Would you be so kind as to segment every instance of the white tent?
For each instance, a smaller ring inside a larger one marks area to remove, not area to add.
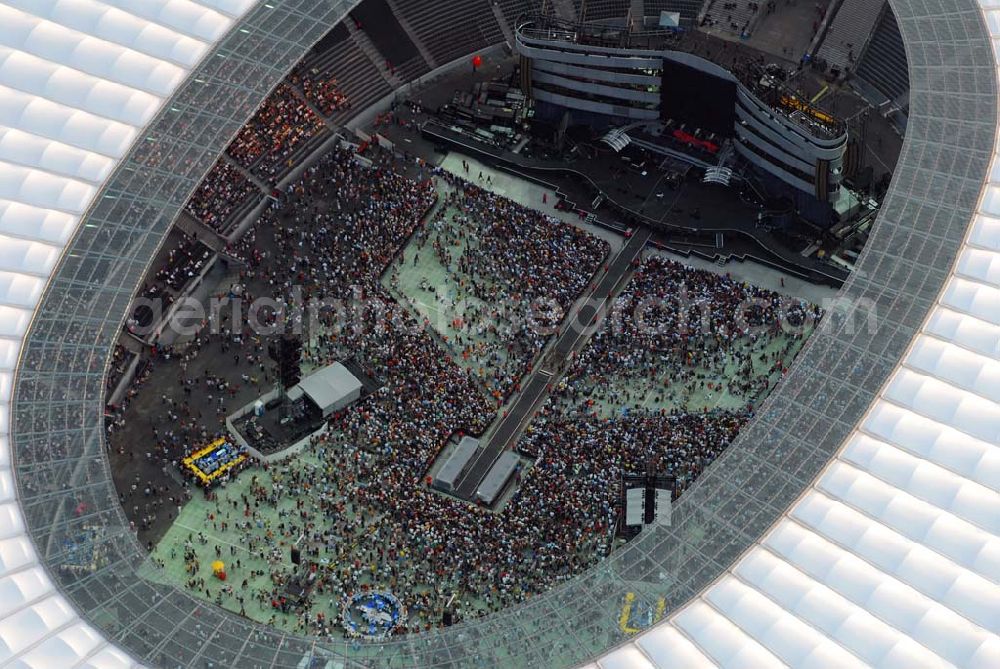
[[[360,398],[363,385],[342,363],[335,363],[321,369],[302,380],[297,386],[322,412],[326,416],[346,406]]]

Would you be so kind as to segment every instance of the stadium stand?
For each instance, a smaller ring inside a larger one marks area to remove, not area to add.
[[[885,5],[885,1],[859,0],[844,0],[831,22],[826,35],[817,53],[818,57],[826,62],[830,67],[839,69],[843,72],[854,67],[865,48]]]
[[[595,21],[623,17],[629,10],[631,6],[630,0],[574,0],[577,10],[578,15],[585,21]]]
[[[297,159],[318,146],[330,133],[322,121],[291,86],[283,82],[272,93],[230,145],[227,152],[234,161],[254,174],[271,183],[276,183]]]
[[[432,55],[438,65],[443,65],[490,45],[501,43],[505,39],[487,0],[446,0],[430,3],[425,0],[395,0],[396,7]],[[451,29],[442,31],[440,25],[448,25]]]
[[[548,12],[562,20],[574,22],[579,19],[578,10],[578,2],[575,0],[553,0],[544,6]]]
[[[705,11],[705,16],[702,24],[738,35],[748,35],[753,29],[755,21],[759,18],[759,8],[767,2],[760,3],[744,0],[709,0],[710,3]]]
[[[386,0],[364,0],[349,15],[359,29],[365,32],[389,64],[399,65],[421,56],[417,47],[409,37],[394,15]]]
[[[879,21],[857,69],[856,74],[874,87],[891,101],[897,99],[908,90],[908,64],[902,39],[895,17],[888,4],[885,4]]]
[[[334,123],[343,123],[357,110],[363,109],[391,92],[390,86],[371,60],[350,37],[347,29],[343,24],[339,24],[326,35],[310,52],[303,60],[298,70],[299,77],[317,80],[336,76],[340,89],[348,96],[349,106],[335,113],[331,118]]]
[[[513,30],[519,18],[528,14],[539,11],[541,7],[541,3],[536,0],[497,0],[495,4],[499,7],[506,23]]]
[[[224,159],[220,159],[199,186],[186,206],[187,211],[198,220],[217,231],[223,231],[231,220],[257,203],[262,195],[255,185],[242,174],[238,167]]]

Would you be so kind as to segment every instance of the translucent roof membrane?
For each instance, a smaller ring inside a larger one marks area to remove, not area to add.
[[[28,324],[64,249],[95,197],[144,125],[148,124],[197,63],[252,2],[102,2],[95,0],[11,0],[0,3],[0,664],[28,668],[94,667],[104,669],[137,666],[127,653],[109,646],[99,630],[82,621],[74,607],[53,583],[27,535],[17,500],[9,450],[10,406],[14,370]]]
[[[698,666],[706,659],[716,666],[949,666],[986,668],[1000,666],[1000,300],[1000,153],[994,156],[979,207],[940,294],[904,356],[870,408],[823,473],[771,529],[719,579],[663,623],[599,659],[594,666],[608,669],[642,651],[634,666]],[[726,643],[756,649],[755,643],[776,656],[757,665],[726,653]],[[982,2],[984,16],[996,46],[1000,40],[1000,1]],[[701,638],[689,619],[705,619],[706,605],[718,619],[712,635]],[[914,79],[910,129],[920,132],[924,110],[917,104],[920,76]],[[892,2],[905,17],[910,3]],[[935,3],[946,12],[952,3]]]
[[[120,509],[103,454],[103,370],[131,297],[181,206],[220,153],[277,82],[355,4],[346,0],[1,0],[0,5],[0,663],[6,666],[108,668],[136,666],[300,667],[310,654],[337,658],[344,667],[601,667],[999,667],[1000,379],[1000,164],[997,153],[997,49],[1000,44],[1000,0],[892,0],[911,63],[911,104],[905,148],[868,248],[821,330],[743,434],[675,505],[672,526],[649,529],[593,570],[522,605],[476,621],[376,645],[298,637],[255,625],[173,588],[152,584],[134,573],[145,557]],[[66,572],[65,538],[95,526],[109,563],[83,577]],[[657,601],[667,615],[656,626],[635,636],[620,619],[628,597]]]

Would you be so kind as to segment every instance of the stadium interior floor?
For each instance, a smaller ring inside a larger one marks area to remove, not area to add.
[[[479,186],[583,229],[608,241],[614,254],[625,242],[621,235],[604,226],[589,223],[576,213],[558,209],[554,206],[557,199],[553,190],[494,168],[473,158],[454,151],[449,153],[439,162],[442,168],[475,181]],[[730,276],[779,293],[803,299],[818,304],[835,296],[839,290],[831,287],[812,283],[800,278],[752,261],[731,261],[722,265],[694,256],[683,257],[667,251],[650,251],[692,267]],[[466,174],[462,168],[463,161],[469,164],[470,170]],[[480,172],[484,175],[482,180],[477,179]]]
[[[216,525],[223,520],[212,515],[216,505],[197,492],[158,543],[152,557],[163,561],[163,569],[150,567],[146,573],[149,578],[182,587],[192,576],[205,579],[210,592],[206,598],[239,613],[241,606],[235,598],[242,589],[243,578],[248,580],[249,592],[266,589],[271,570],[278,565],[290,566],[290,546],[277,538],[272,545],[271,559],[264,560],[249,554],[240,532],[230,528],[224,531]],[[700,389],[691,392],[684,401],[666,399],[663,387],[651,382],[640,383],[623,376],[610,388],[594,389],[592,398],[606,417],[623,410],[616,400],[628,396],[630,406],[638,408],[704,410],[717,407],[731,409],[743,405],[745,400],[731,396],[725,391],[714,393]],[[294,631],[299,616],[276,613],[270,605],[247,594],[242,605],[248,617]],[[247,492],[252,475],[268,477],[268,473],[255,468],[240,475],[216,492],[221,500],[240,500]],[[302,493],[290,491],[275,508],[262,506],[266,522],[275,528],[293,512]],[[444,270],[428,252],[415,267],[415,273],[441,279]],[[232,594],[222,594],[227,586],[212,579],[210,564],[217,559],[224,561],[229,576],[228,585],[234,589]],[[178,557],[183,555],[186,546],[192,546],[199,554],[199,570],[193,575],[187,572]],[[313,609],[336,617],[339,604],[335,596],[317,598],[318,605]],[[314,452],[308,450],[296,458],[296,467],[318,467],[322,463]],[[401,281],[405,297],[418,299],[422,291],[416,281]],[[759,352],[770,352],[784,346],[784,341],[777,338],[758,348]],[[706,374],[715,374],[715,380],[722,382],[732,370],[699,370]],[[251,576],[254,571],[262,572],[265,576]],[[240,518],[236,517],[226,520],[232,524]],[[221,547],[216,555],[215,546]]]
[[[236,599],[244,579],[248,580],[248,593],[268,589],[271,568],[290,563],[289,546],[275,539],[271,560],[250,556],[240,533],[231,527],[225,531],[212,526],[221,519],[208,517],[217,506],[198,493],[180,509],[176,520],[162,517],[143,538],[157,544],[151,556],[162,561],[162,569],[150,563],[144,573],[150,579],[184,588],[192,575],[186,572],[182,556],[188,542],[198,552],[200,566],[196,576],[205,580],[210,592],[198,595],[239,613],[241,606]],[[468,159],[472,180],[518,202],[549,213],[608,240],[614,251],[624,243],[620,236],[604,228],[587,223],[574,213],[553,209],[554,195],[543,188]],[[125,442],[142,445],[151,424],[167,431],[170,423],[162,418],[167,406],[181,399],[177,359],[156,362],[160,368],[137,396],[129,410],[145,418],[126,427]],[[686,264],[733,276],[813,302],[834,292],[780,274],[771,269],[751,263],[731,264],[725,267],[648,250],[647,256],[660,253]],[[236,378],[245,373],[253,379],[228,396],[214,397],[202,388],[196,388],[191,403],[203,407],[203,423],[212,427],[211,413],[215,413],[220,430],[225,413],[245,404],[268,389],[268,376],[257,367],[235,359],[227,374]],[[423,277],[432,285],[449,285],[449,277],[430,249],[400,277],[401,296],[412,300],[429,315],[428,291],[420,286]],[[616,399],[629,394],[632,407],[671,408],[671,399],[651,383],[638,388],[633,381],[624,378],[612,388],[594,394],[595,403],[609,416],[621,410]],[[245,593],[242,605],[248,617],[292,631],[297,630],[299,616],[276,613],[270,604]],[[684,397],[685,408],[735,407],[745,401],[727,396],[726,391],[714,394],[698,390]],[[247,492],[252,475],[269,476],[254,467],[217,491],[222,500],[239,500]],[[188,377],[220,371],[219,365],[229,367],[227,355],[200,355],[187,364]],[[274,508],[261,507],[270,525],[278,527],[294,508],[299,494],[289,494]],[[149,461],[144,464],[141,445],[127,456],[131,463],[118,467],[119,473],[153,467]],[[217,558],[214,546],[218,545],[229,576],[225,585],[213,579],[210,564]],[[323,611],[334,620],[340,603],[333,595],[321,597],[314,611]],[[442,161],[443,168],[461,174],[462,155],[451,154]],[[296,458],[296,467],[318,466],[317,454],[308,451]],[[142,485],[125,501],[126,505],[143,503]],[[233,276],[227,272],[210,293],[226,289]],[[702,370],[723,380],[729,370]],[[145,472],[139,478],[160,477],[160,472]],[[414,256],[408,247],[402,255],[403,260]],[[770,350],[783,344],[777,341],[763,347]],[[176,482],[180,482],[176,473],[163,471]],[[233,594],[219,594],[228,586],[233,587]],[[253,571],[263,572],[264,576],[250,576]],[[460,361],[460,352],[450,351]],[[477,180],[481,169],[484,181]],[[443,335],[450,324],[444,323]]]

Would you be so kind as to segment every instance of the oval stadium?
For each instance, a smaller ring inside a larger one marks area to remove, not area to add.
[[[1000,667],[1000,184],[997,179],[1000,4],[985,0],[0,0],[0,665],[28,669],[734,668],[951,667]]]

